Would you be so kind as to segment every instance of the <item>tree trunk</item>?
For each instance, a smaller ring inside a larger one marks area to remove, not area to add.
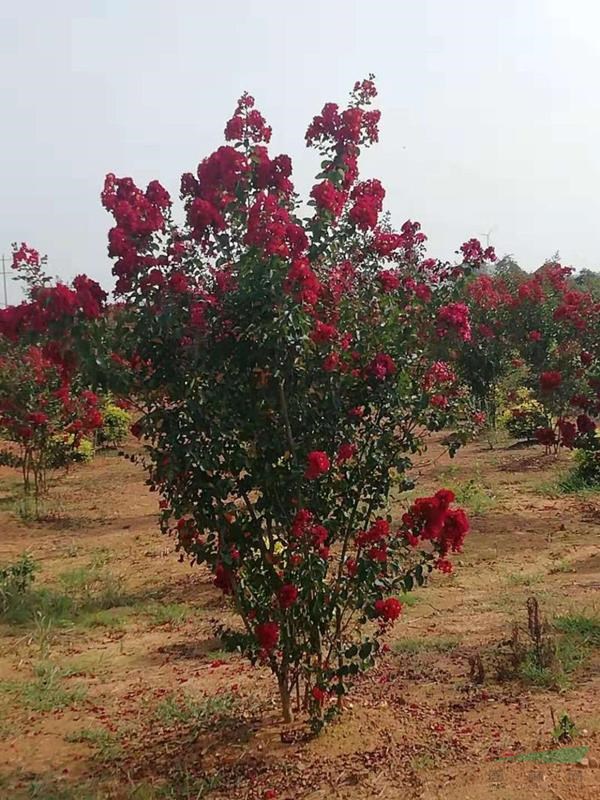
[[[291,694],[286,677],[281,677],[279,680],[279,686],[283,719],[284,723],[291,723],[293,720],[292,706],[291,699]]]

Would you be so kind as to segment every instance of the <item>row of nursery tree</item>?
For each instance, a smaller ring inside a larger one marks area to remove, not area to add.
[[[14,267],[29,289],[27,301],[0,312],[0,423],[6,444],[4,460],[22,467],[27,487],[43,489],[51,444],[73,449],[103,426],[103,398],[110,397],[134,410],[138,457],[157,496],[161,529],[175,538],[181,556],[208,567],[240,616],[239,627],[221,632],[226,642],[271,669],[277,680],[285,721],[296,711],[307,713],[317,728],[340,708],[353,678],[374,663],[386,630],[402,614],[401,596],[434,570],[450,571],[470,525],[447,488],[414,501],[399,520],[391,511],[390,497],[413,487],[410,458],[424,448],[428,432],[447,429],[451,452],[485,426],[495,427],[500,399],[516,405],[508,414],[517,434],[533,438],[549,449],[579,448],[595,466],[600,382],[597,301],[574,284],[569,269],[552,262],[530,277],[486,270],[496,256],[473,238],[461,246],[456,264],[429,257],[419,223],[407,221],[396,231],[383,214],[385,191],[379,180],[359,175],[360,151],[378,141],[379,112],[371,107],[377,91],[371,78],[356,84],[345,108],[328,102],[308,126],[305,143],[320,155],[320,167],[306,207],[293,189],[291,158],[268,152],[271,130],[249,95],[243,95],[225,129],[225,143],[181,179],[182,225],[169,194],[156,179],[140,189],[131,178],[108,175],[100,198],[114,222],[107,239],[115,277],[112,302],[98,284],[81,274],[69,285],[48,281],[38,252],[24,245],[15,249]]]

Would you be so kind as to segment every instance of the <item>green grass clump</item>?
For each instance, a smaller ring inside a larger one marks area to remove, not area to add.
[[[401,654],[411,654],[427,652],[432,652],[439,653],[448,652],[456,648],[460,643],[459,638],[447,636],[449,637],[421,638],[405,638],[398,641],[392,645],[394,652]]]
[[[70,734],[65,737],[66,741],[76,743],[86,743],[93,747],[95,751],[95,757],[100,761],[105,762],[112,761],[120,757],[122,753],[122,747],[114,735],[109,731],[103,728],[89,729],[80,730]]]
[[[34,668],[35,679],[27,682],[7,681],[0,683],[0,691],[17,700],[22,706],[33,711],[44,712],[59,710],[75,705],[83,700],[86,695],[86,689],[82,686],[69,687],[64,685],[64,678],[69,677],[69,673],[59,667],[49,662],[41,662]]]

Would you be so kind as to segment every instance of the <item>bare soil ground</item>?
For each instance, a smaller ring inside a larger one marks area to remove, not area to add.
[[[498,682],[495,665],[498,644],[510,638],[513,621],[526,622],[526,598],[536,596],[546,619],[597,615],[600,583],[600,495],[561,496],[550,489],[562,465],[536,448],[521,450],[472,443],[451,462],[434,444],[420,466],[419,495],[444,484],[455,489],[471,512],[472,532],[451,576],[435,575],[429,586],[415,592],[390,639],[390,651],[350,695],[345,715],[315,740],[302,736],[302,727],[281,725],[270,674],[220,650],[213,623],[231,614],[205,571],[178,562],[171,542],[160,535],[156,522],[156,497],[148,492],[138,468],[110,453],[60,479],[51,491],[55,514],[42,523],[24,523],[15,512],[10,497],[16,479],[8,469],[0,471],[0,565],[28,550],[40,564],[31,604],[0,623],[0,798],[15,800],[158,800],[162,798],[303,798],[483,800],[600,799],[600,650],[577,641],[571,647],[569,672],[555,689],[516,679]],[[554,748],[552,712],[557,719],[566,712],[578,728],[571,746],[589,746],[588,765],[507,762],[506,757]],[[470,681],[470,661],[480,655],[485,673],[483,684]]]

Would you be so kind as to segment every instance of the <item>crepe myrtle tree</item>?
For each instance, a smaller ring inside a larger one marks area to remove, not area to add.
[[[460,421],[472,427],[468,398],[446,353],[472,338],[467,305],[459,299],[463,281],[491,254],[469,242],[469,257],[457,266],[426,257],[420,225],[408,221],[396,232],[383,212],[384,188],[377,179],[360,179],[358,161],[362,149],[378,140],[379,112],[370,106],[377,92],[371,77],[355,85],[346,108],[328,102],[310,124],[305,141],[321,155],[321,168],[308,200],[309,216],[293,188],[291,158],[268,153],[271,131],[249,95],[243,95],[225,129],[225,143],[180,179],[184,223],[177,223],[170,195],[157,180],[141,190],[131,179],[107,175],[101,201],[116,221],[109,234],[117,303],[87,323],[95,332],[85,337],[80,363],[134,403],[140,415],[132,430],[141,439],[149,486],[159,494],[161,528],[175,537],[181,557],[207,566],[241,618],[238,628],[221,632],[230,644],[271,669],[278,681],[284,720],[291,721],[294,707],[307,711],[318,728],[340,704],[354,677],[375,662],[383,632],[401,615],[400,594],[423,582],[431,569],[452,570],[449,553],[461,550],[469,521],[447,489],[416,501],[399,521],[390,514],[390,493],[413,487],[407,472],[427,433]],[[78,335],[66,337],[69,349]]]
[[[180,180],[186,223],[175,224],[169,193],[155,180],[143,191],[129,178],[107,177],[101,201],[116,221],[108,236],[121,309],[118,352],[113,354],[114,367],[134,379],[131,391],[144,411],[133,432],[143,440],[150,485],[160,494],[161,528],[175,535],[182,557],[210,567],[215,585],[230,598],[243,623],[238,630],[222,632],[230,644],[271,669],[278,681],[284,721],[292,720],[293,706],[307,710],[318,726],[347,691],[351,678],[372,664],[380,646],[380,635],[402,612],[397,596],[423,581],[431,569],[451,570],[448,553],[460,550],[469,522],[448,490],[416,501],[400,522],[394,523],[388,506],[391,488],[408,489],[410,456],[420,450],[424,431],[439,429],[457,416],[466,401],[450,363],[431,359],[427,340],[453,338],[458,343],[471,337],[466,305],[456,300],[463,278],[491,254],[452,267],[425,257],[419,224],[408,222],[395,232],[382,214],[385,192],[379,180],[358,178],[360,150],[378,140],[379,112],[369,107],[377,92],[371,78],[356,84],[345,109],[329,102],[307,128],[306,143],[321,153],[321,169],[307,202],[313,211],[304,219],[291,181],[292,167],[289,156],[268,154],[271,131],[249,95],[243,95],[225,129],[225,143]]]

